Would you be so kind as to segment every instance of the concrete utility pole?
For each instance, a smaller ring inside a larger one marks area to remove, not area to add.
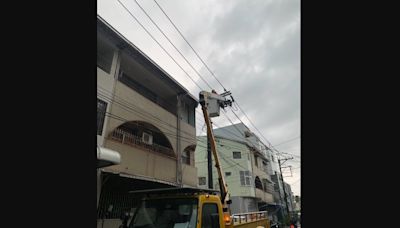
[[[282,172],[281,165],[288,160],[294,159],[293,158],[292,156],[291,158],[288,158],[282,159],[284,161],[282,164],[281,161],[282,160],[278,158],[278,161],[280,172],[282,183],[284,194],[285,202],[288,216],[290,217],[288,218],[291,218],[289,210],[289,208],[287,200],[287,196],[285,188],[285,184],[283,178]]]

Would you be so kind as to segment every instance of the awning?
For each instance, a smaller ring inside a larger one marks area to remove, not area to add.
[[[97,146],[97,168],[102,168],[108,166],[119,164],[121,161],[121,157],[119,153],[115,151],[102,147]]]

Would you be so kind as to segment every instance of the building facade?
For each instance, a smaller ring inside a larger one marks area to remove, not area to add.
[[[266,156],[266,151],[259,147],[254,146],[255,143],[251,143],[239,137],[230,137],[230,135],[221,133],[225,131],[220,128],[214,130],[218,152],[222,169],[224,173],[232,201],[230,207],[232,213],[240,213],[257,211],[262,210],[266,210],[267,205],[275,204],[273,195],[274,189],[274,184],[271,178],[270,173],[272,169],[270,162]],[[198,186],[202,188],[208,188],[207,146],[207,141],[206,136],[198,136],[197,145],[195,154],[196,166],[198,169]],[[218,178],[216,169],[213,162],[213,188],[218,189]]]
[[[130,191],[171,186],[197,186],[197,170],[195,166],[194,153],[196,145],[195,110],[198,104],[198,100],[176,81],[129,41],[98,15],[97,23],[97,145],[118,152],[122,158],[120,164],[98,170],[98,180],[101,191],[99,198],[98,216],[100,220],[108,219],[109,227],[114,227],[113,219],[118,219],[122,211],[131,210],[136,205],[126,205],[122,206],[124,199],[131,196]],[[115,199],[119,197],[119,202]]]
[[[278,160],[276,156],[247,126],[242,123],[236,124],[214,129],[214,134],[219,137],[223,137],[243,143],[248,147],[251,152],[251,162],[254,178],[258,177],[256,189],[257,197],[263,199],[258,202],[257,206],[258,210],[267,210],[271,220],[276,221],[282,218],[281,212],[283,199],[283,189],[281,180],[276,178],[276,177],[280,175]]]

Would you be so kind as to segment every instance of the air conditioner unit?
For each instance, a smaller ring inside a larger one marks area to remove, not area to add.
[[[143,131],[142,140],[143,142],[147,144],[151,144],[149,145],[153,144],[153,136],[151,134],[144,132]]]

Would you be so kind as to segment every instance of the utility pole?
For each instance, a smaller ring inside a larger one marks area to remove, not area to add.
[[[208,171],[208,183],[209,189],[213,189],[213,184],[212,167],[212,156],[211,151],[210,136],[207,130],[207,153]]]
[[[279,194],[280,202],[283,202],[281,192],[280,194],[279,183],[280,178],[276,171],[275,170],[275,174],[278,182],[278,190]],[[281,207],[280,211],[282,219],[283,222],[284,217],[284,213],[282,209],[282,205],[280,205]]]
[[[288,216],[290,217],[288,218],[291,218],[289,210],[289,208],[287,200],[287,196],[285,188],[285,184],[283,178],[282,172],[281,165],[288,160],[294,159],[293,158],[292,156],[291,158],[287,158],[283,159],[281,159],[285,161],[282,163],[280,158],[278,158],[278,161],[280,172],[282,183],[284,194],[285,202]]]

